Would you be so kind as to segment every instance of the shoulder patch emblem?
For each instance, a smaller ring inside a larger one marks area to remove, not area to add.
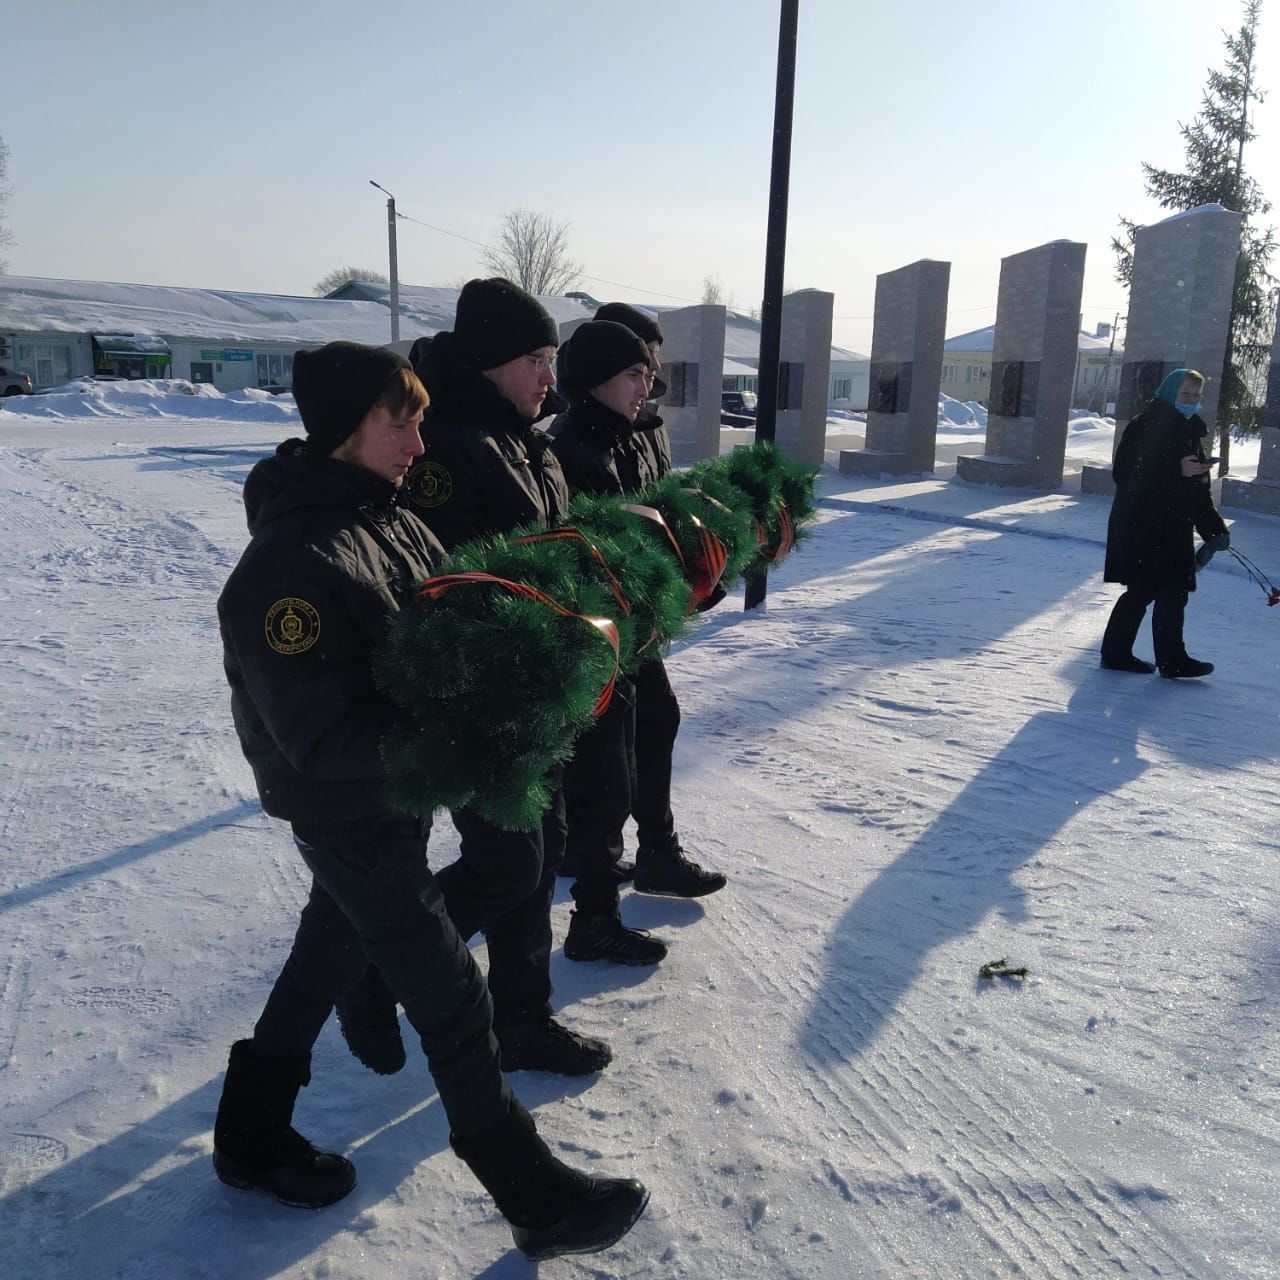
[[[432,460],[426,460],[413,469],[408,478],[409,497],[414,505],[423,508],[433,508],[444,504],[451,497],[453,485],[452,477],[448,469],[440,463]]]
[[[305,652],[315,644],[320,634],[320,620],[317,610],[308,602],[300,598],[287,597],[277,601],[268,609],[265,620],[265,634],[270,647],[283,655],[297,655]]]

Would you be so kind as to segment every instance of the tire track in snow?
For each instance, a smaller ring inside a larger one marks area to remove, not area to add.
[[[825,1151],[825,1182],[847,1201],[872,1201],[879,1206],[869,1226],[878,1247],[891,1258],[907,1201],[927,1212],[959,1212],[1010,1272],[1087,1277],[1104,1269],[1144,1275],[1194,1274],[1194,1263],[1164,1239],[1159,1226],[1141,1213],[1142,1202],[1111,1194],[1049,1144],[1022,1140],[1022,1119],[946,1044],[867,988],[821,990],[816,967],[767,942],[780,934],[774,913],[753,904],[722,919],[730,952],[752,956],[750,978],[765,1002],[794,1007],[816,1002],[827,1011],[826,1066],[799,1083],[767,1069],[769,1094],[781,1101],[801,1091],[821,1118],[814,1131],[834,1123],[840,1144],[867,1153],[870,1175],[843,1167]],[[932,797],[927,804],[876,773],[874,745],[847,773],[834,773],[825,763],[843,757],[836,742],[816,742],[805,724],[759,722],[759,707],[740,704],[735,711],[697,707],[699,729],[732,763],[749,767],[765,812],[786,811],[795,798],[905,845],[928,828],[930,815],[947,807]],[[849,702],[852,715],[896,747],[928,720],[935,735],[922,744],[922,773],[939,776],[937,735],[951,728],[938,696],[949,682],[916,670],[907,682],[890,675],[892,694],[869,687],[889,674],[852,663],[842,671],[829,643],[820,660],[826,682]],[[1050,756],[1016,764],[1016,777],[981,777],[983,800],[999,796],[994,836],[1033,848],[1039,837],[1034,818],[1025,832],[1015,818],[1024,799],[1060,783],[1060,761]],[[1034,656],[1047,639],[1020,634],[958,664],[1015,669]],[[974,854],[939,850],[950,876],[964,875]],[[859,1044],[856,1067],[846,1064],[851,1041]],[[866,675],[868,686],[860,696],[847,691]],[[1055,712],[1060,704],[1046,697],[1038,705]],[[946,1257],[937,1257],[938,1275],[948,1274]],[[911,786],[945,790],[916,777]],[[932,1158],[910,1157],[923,1146]],[[857,638],[839,646],[853,652]],[[979,758],[966,772],[988,764]],[[987,1140],[971,1150],[975,1135]]]

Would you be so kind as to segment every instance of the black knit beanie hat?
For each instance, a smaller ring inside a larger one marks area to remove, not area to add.
[[[611,321],[592,320],[579,326],[560,350],[557,366],[557,384],[565,394],[577,395],[587,392],[636,364],[649,365],[649,352],[641,338],[627,326]]]
[[[293,394],[312,450],[319,455],[329,455],[355,432],[365,416],[399,369],[412,369],[407,360],[389,348],[368,346],[347,341],[335,341],[317,349],[296,351],[293,362]]]
[[[458,353],[476,369],[484,372],[543,347],[560,345],[556,322],[536,298],[505,278],[472,279],[463,288],[458,298],[453,333]]]
[[[662,331],[656,319],[641,310],[622,302],[611,302],[600,307],[593,318],[597,321],[610,321],[624,325],[638,335],[645,344],[656,342],[661,344],[664,340]]]

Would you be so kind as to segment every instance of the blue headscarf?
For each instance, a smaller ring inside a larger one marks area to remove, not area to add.
[[[1186,368],[1180,368],[1172,371],[1164,378],[1157,390],[1154,398],[1163,400],[1171,404],[1176,404],[1178,392],[1183,381],[1191,371]]]

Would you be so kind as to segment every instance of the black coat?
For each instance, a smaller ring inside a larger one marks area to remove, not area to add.
[[[1135,417],[1124,430],[1112,467],[1116,490],[1109,522],[1104,579],[1144,590],[1195,590],[1194,529],[1205,539],[1226,531],[1225,524],[1213,504],[1208,477],[1183,477],[1180,460],[1189,455],[1206,461],[1204,442],[1208,427],[1198,415],[1187,420],[1165,400],[1153,400],[1147,410]]]
[[[445,552],[424,524],[400,506],[396,487],[365,469],[329,458],[309,459],[303,441],[293,439],[279,446],[276,455],[255,465],[243,492],[252,538],[217,601],[226,673],[232,692],[232,713],[243,750],[253,770],[264,810],[277,818],[313,824],[354,821],[386,814],[380,744],[397,713],[373,680],[370,661],[391,617],[401,608],[417,581],[430,576]]]
[[[454,358],[451,333],[440,333],[433,339],[420,371],[432,399],[421,428],[426,452],[406,478],[405,490],[408,503],[448,550],[484,534],[504,533],[522,524],[553,525],[562,519],[569,501],[568,487],[547,433],[522,416],[492,383]],[[564,407],[558,397],[549,392],[539,420]]]
[[[562,466],[571,491],[592,494],[631,495],[659,479],[670,470],[669,443],[661,419],[654,415],[642,416],[634,427],[621,415],[591,397],[585,397],[556,419],[551,428],[552,446]]]

